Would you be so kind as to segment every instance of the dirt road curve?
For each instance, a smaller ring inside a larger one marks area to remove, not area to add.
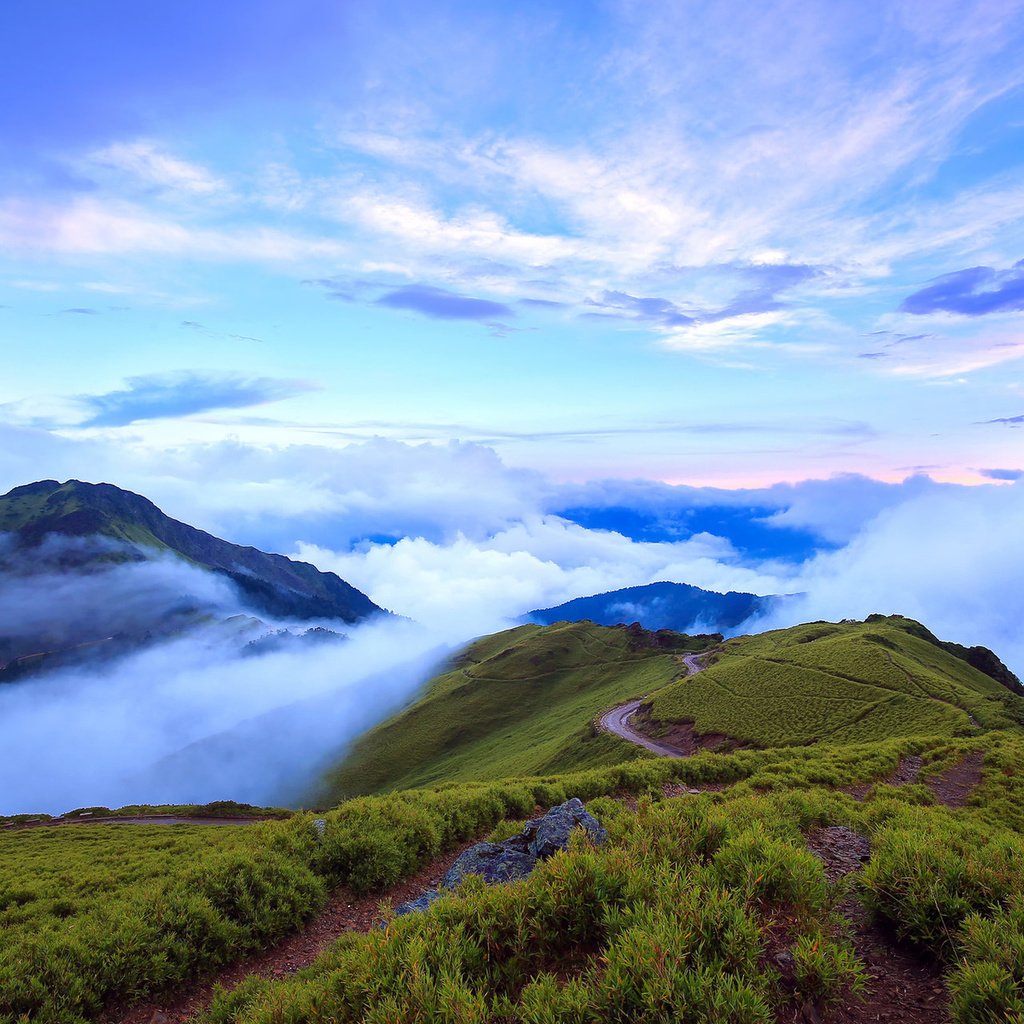
[[[688,756],[685,752],[671,745],[660,743],[637,732],[629,726],[628,721],[636,712],[642,703],[642,699],[632,701],[609,710],[599,719],[599,724],[602,729],[661,756],[678,757]],[[689,654],[682,657],[682,661],[687,667],[689,677],[706,667],[701,663],[701,654]]]

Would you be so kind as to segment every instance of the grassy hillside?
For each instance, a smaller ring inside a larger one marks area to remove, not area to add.
[[[713,665],[696,675],[664,687],[652,699],[650,716],[659,723],[693,722],[698,733],[721,733],[762,746],[777,746],[820,742],[849,743],[912,735],[969,735],[981,730],[1008,728],[1024,721],[1024,701],[1003,685],[942,647],[915,621],[896,616],[846,623],[815,623],[727,641],[715,655]]]
[[[521,882],[486,890],[471,882],[424,914],[378,929],[347,934],[306,970],[284,979],[254,978],[217,997],[206,1020],[236,1024],[323,1019],[379,1024],[385,1021],[692,1021],[770,1024],[797,1002],[851,1001],[849,990],[865,972],[834,908],[847,890],[827,883],[821,862],[806,850],[807,837],[824,827],[847,826],[870,838],[874,853],[859,892],[872,913],[915,941],[948,974],[957,1022],[1007,1021],[1024,1006],[1015,951],[1024,940],[1024,809],[1024,740],[1019,734],[990,733],[967,740],[912,740],[655,759],[565,775],[423,790],[352,800],[329,812],[321,840],[308,814],[248,827],[69,826],[0,833],[0,1020],[75,1024],[183,981],[187,983],[296,929],[323,905],[330,887],[346,882],[354,893],[383,891],[468,838],[500,830],[572,795],[582,797],[611,833],[611,844],[599,853],[580,845]],[[972,750],[985,755],[981,784],[962,810],[936,806],[927,786],[876,786],[861,803],[843,790],[854,783],[885,779],[908,754],[924,758],[924,773],[941,773]],[[783,949],[793,957],[798,989],[783,981],[773,959]],[[730,784],[724,792],[674,798],[678,785]],[[639,807],[620,798],[639,794]]]
[[[655,736],[679,722],[694,723],[697,734],[721,734],[762,747],[822,742],[853,743],[903,736],[953,736],[1010,727],[1024,720],[1024,699],[947,650],[916,622],[896,616],[860,623],[817,623],[730,640],[713,648],[711,667],[689,677],[681,662],[682,651],[712,647],[712,637],[693,638],[674,649],[656,647],[656,635],[634,629],[600,627],[588,622],[522,627],[490,636],[469,646],[446,671],[430,682],[420,700],[363,736],[329,775],[317,799],[327,804],[347,796],[454,781],[495,779],[514,774],[566,771],[648,756],[646,751],[591,727],[598,713],[635,697],[650,696],[647,728]]]
[[[374,910],[298,974],[252,978],[214,996],[202,1024],[278,1024],[283,1021],[592,1024],[607,1022],[737,1024],[872,1019],[895,1010],[886,974],[906,958],[894,935],[917,949],[908,984],[923,976],[921,1021],[993,1024],[1024,1020],[1024,730],[1017,723],[1021,698],[942,646],[915,622],[896,617],[859,623],[817,623],[726,643],[710,669],[681,679],[680,653],[642,632],[579,624],[519,629],[478,641],[432,683],[422,700],[384,726],[364,762],[412,775],[416,756],[445,784],[347,800],[315,822],[309,813],[248,826],[71,825],[0,831],[0,1022],[67,1024],[120,1018],[120,1009],[211,976],[249,951],[265,949],[318,914],[338,885],[341,907],[365,893],[385,893],[417,872],[437,878],[451,853],[469,839],[512,834],[539,810],[578,795],[609,830],[610,843],[599,850],[578,842],[519,882],[488,888],[473,879],[422,913],[374,927],[388,909]],[[661,686],[652,703],[708,717],[714,728],[773,730],[790,745],[673,759],[648,757],[576,770],[471,782],[473,760],[482,779],[508,764],[609,757],[617,748],[573,744],[596,709]],[[864,851],[845,867],[828,845],[836,837],[854,837]],[[830,1015],[836,1007],[854,1007],[861,991],[878,1000],[865,1016]],[[860,723],[901,735],[858,741]]]
[[[602,709],[653,692],[686,672],[679,659],[683,652],[705,648],[710,640],[663,633],[658,647],[658,634],[601,627],[588,623],[562,623],[548,627],[528,625],[480,639],[464,650],[412,705],[360,739],[340,766],[330,773],[317,800],[328,804],[349,796],[447,781],[495,779],[517,774],[546,773],[611,764],[646,754],[641,749],[590,728],[591,719]]]

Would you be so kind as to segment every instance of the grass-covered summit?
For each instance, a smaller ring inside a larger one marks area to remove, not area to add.
[[[595,728],[600,712],[634,698],[645,698],[639,721],[652,736],[671,736],[677,726],[759,747],[830,743],[845,744],[907,736],[967,736],[1024,722],[1024,699],[1013,692],[1014,676],[988,651],[993,677],[970,664],[971,650],[941,643],[918,623],[900,616],[872,616],[865,622],[815,623],[724,641],[717,635],[690,637],[667,631],[654,633],[635,627],[603,627],[587,622],[519,627],[478,640],[461,651],[409,707],[363,736],[327,778],[320,797],[329,801],[352,795],[438,783],[574,770],[650,755],[644,750]],[[706,669],[692,674],[683,663],[684,653],[705,650]]]
[[[727,640],[714,654],[708,668],[691,678],[676,681],[652,695],[649,718],[664,727],[680,722],[692,722],[697,733],[720,733],[764,747],[817,743],[853,743],[912,735],[968,735],[985,730],[1006,728],[1024,721],[1024,699],[1016,693],[1019,683],[992,653],[991,676],[969,662],[970,650],[942,643],[918,622],[901,616],[870,616],[865,622],[813,623]]]

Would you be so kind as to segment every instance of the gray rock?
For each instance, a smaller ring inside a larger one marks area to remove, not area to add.
[[[408,901],[398,906],[394,912],[396,917],[416,912],[424,911],[433,903],[440,898],[441,894],[437,889],[432,889],[425,892],[415,900]]]
[[[543,818],[529,824],[524,832],[532,832],[528,839],[529,850],[537,859],[544,860],[568,846],[570,836],[574,829],[582,827],[596,844],[603,844],[607,838],[607,832],[585,808],[582,802],[577,798],[573,798],[553,808]]]
[[[559,850],[567,847],[574,828],[583,828],[595,844],[605,843],[607,832],[586,810],[579,798],[573,798],[551,810],[543,817],[529,822],[521,833],[500,843],[485,842],[474,845],[459,856],[440,883],[440,889],[455,889],[468,874],[479,875],[488,885],[507,882],[529,876],[538,861],[547,859]],[[424,910],[441,896],[439,889],[431,889],[417,899],[401,904],[395,911],[396,916]]]
[[[469,874],[480,875],[488,885],[511,881],[525,877],[531,873],[536,862],[535,856],[521,851],[506,843],[496,844],[484,842],[476,845],[465,851],[455,862],[443,878],[441,886],[452,890]]]

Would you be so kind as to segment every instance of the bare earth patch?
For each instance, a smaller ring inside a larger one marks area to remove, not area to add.
[[[904,1024],[947,1024],[949,1020],[948,997],[940,967],[936,962],[924,959],[912,947],[900,942],[886,929],[875,922],[857,899],[849,896],[838,908],[848,921],[850,938],[866,969],[866,990],[862,1000],[850,995],[844,1004],[827,1010],[813,1005],[790,1006],[777,1018],[786,1024],[867,1024],[871,1022],[900,1022]],[[813,830],[807,834],[807,847],[824,862],[826,874],[831,882],[858,871],[870,857],[870,843],[868,838],[840,825]],[[784,952],[774,956],[775,966],[782,972],[784,985],[793,968]]]
[[[858,800],[864,800],[871,791],[878,785],[900,786],[916,783],[922,766],[922,758],[916,755],[909,755],[900,759],[896,769],[886,778],[872,782],[860,783],[844,788],[843,791],[851,795]]]
[[[679,751],[681,756],[691,756],[702,751],[713,751],[724,752],[739,749],[745,749],[751,746],[724,734],[715,733],[697,734],[692,722],[663,723],[652,718],[650,705],[641,705],[639,709],[631,718],[631,724],[639,733]]]
[[[946,806],[955,808],[964,806],[976,786],[981,782],[984,754],[980,750],[969,753],[957,764],[948,769],[940,775],[928,779],[927,783],[938,801]]]

